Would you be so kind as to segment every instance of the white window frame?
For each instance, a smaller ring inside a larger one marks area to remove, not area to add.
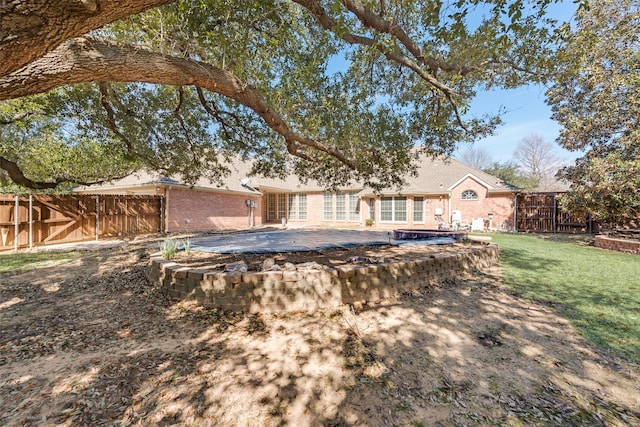
[[[323,221],[350,222],[359,222],[360,218],[360,197],[357,195],[358,191],[343,192],[345,191],[339,191],[335,192],[325,192],[323,196],[324,205],[323,208]]]
[[[478,194],[475,190],[469,189],[464,191],[461,194],[461,200],[465,200],[470,201],[477,200],[479,199]]]
[[[325,192],[323,195],[323,221],[334,221],[334,194],[331,192]]]
[[[381,202],[380,207],[380,221],[386,223],[407,223],[408,214],[407,209],[407,196],[387,196],[379,198]],[[385,210],[385,206],[383,206],[391,201],[391,209],[390,211],[391,215],[391,219],[384,219],[384,214],[390,212]],[[403,209],[399,208],[403,207]]]
[[[277,208],[277,201],[276,194],[274,193],[268,193],[267,196],[267,220],[276,220]]]
[[[308,210],[307,198],[307,194],[305,193],[299,193],[297,194],[298,204],[298,220],[305,221],[307,220]]]
[[[425,201],[424,197],[418,196],[413,198],[413,223],[425,223],[425,211],[424,207],[425,205]],[[415,219],[417,214],[420,214],[419,219]]]
[[[360,198],[355,191],[348,193],[348,220],[351,222],[360,222]]]

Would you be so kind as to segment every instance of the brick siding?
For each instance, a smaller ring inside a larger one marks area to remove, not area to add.
[[[253,225],[262,225],[261,206],[262,198],[258,196],[176,188],[169,188],[166,194],[168,224],[167,231],[199,231],[229,229],[244,229],[249,228]],[[253,211],[253,217],[254,223],[252,224],[250,215],[251,209],[246,205],[246,200],[252,200],[257,204]]]

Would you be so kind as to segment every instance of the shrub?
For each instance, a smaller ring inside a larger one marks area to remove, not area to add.
[[[177,240],[173,238],[167,238],[160,243],[160,250],[164,258],[170,260],[174,258],[177,254],[179,245]]]

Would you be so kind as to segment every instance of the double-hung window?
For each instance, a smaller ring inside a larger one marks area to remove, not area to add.
[[[394,197],[382,197],[380,207],[380,217],[383,222],[407,222],[407,198],[403,196]]]
[[[422,197],[414,197],[413,200],[413,222],[416,223],[420,223],[424,222],[424,198]]]

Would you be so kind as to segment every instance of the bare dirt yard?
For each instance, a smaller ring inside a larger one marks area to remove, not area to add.
[[[499,269],[464,280],[449,281],[375,304],[322,311],[255,315],[207,310],[184,303],[169,302],[144,276],[150,250],[132,245],[86,254],[65,265],[0,276],[0,425],[143,426],[327,425],[414,426],[519,425],[617,426],[640,425],[640,373],[637,366],[591,347],[549,306],[521,299],[502,287]],[[385,257],[399,256],[382,248],[369,248],[318,254],[283,256],[282,260],[330,262],[358,255]],[[248,265],[262,260],[249,258]]]

